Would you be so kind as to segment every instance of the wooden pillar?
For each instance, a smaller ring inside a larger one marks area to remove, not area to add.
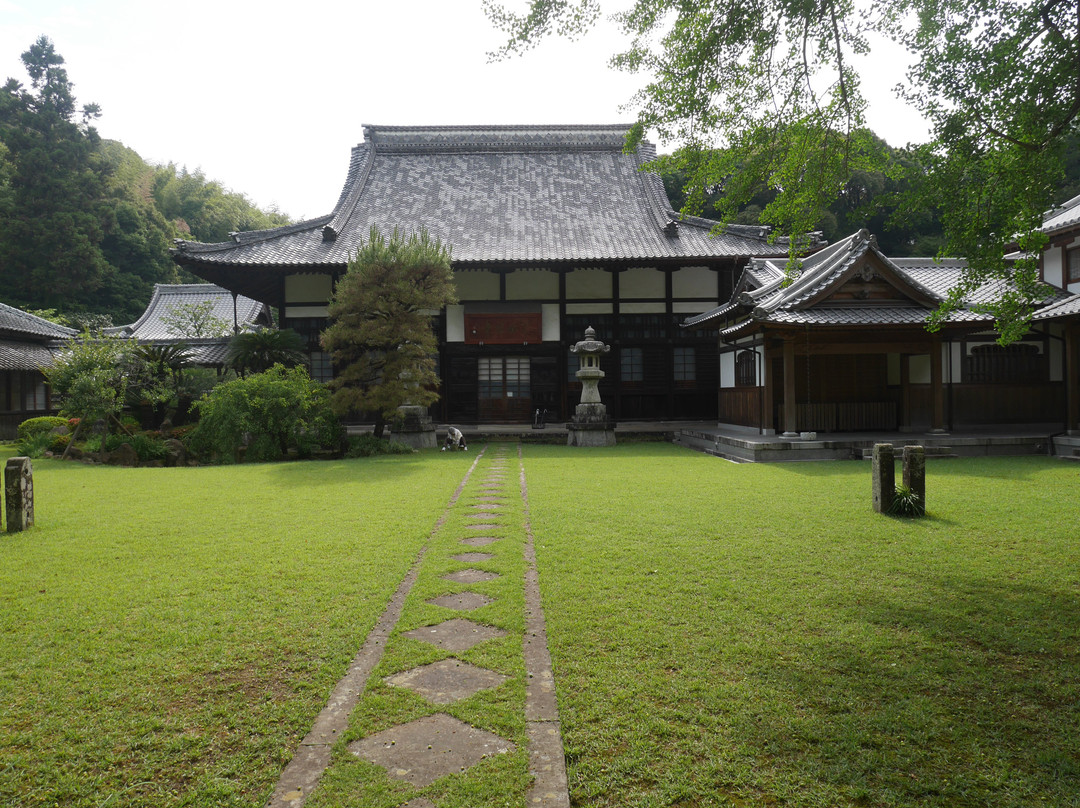
[[[910,354],[900,354],[900,383],[901,387],[900,418],[900,431],[910,431],[911,427],[911,398],[910,375]]]
[[[796,388],[795,383],[795,345],[794,338],[785,338],[783,345],[784,404],[783,431],[782,437],[793,437],[798,434]]]
[[[761,349],[759,371],[762,377],[758,380],[761,398],[760,428],[768,434],[775,434],[774,415],[773,411],[774,403],[773,379],[771,370],[772,366],[771,352],[763,342]]]
[[[944,393],[942,367],[942,343],[940,334],[936,334],[932,337],[930,352],[931,378],[932,413],[931,433],[944,433]]]
[[[1072,324],[1065,330],[1065,373],[1066,405],[1066,429],[1070,435],[1080,433],[1080,326]]]

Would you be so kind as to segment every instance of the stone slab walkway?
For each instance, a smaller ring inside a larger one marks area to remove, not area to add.
[[[285,771],[266,808],[300,808],[316,790],[323,775],[333,761],[335,744],[346,735],[350,716],[364,694],[391,636],[404,637],[452,655],[383,677],[384,685],[409,691],[433,705],[454,705],[483,692],[502,687],[511,677],[451,656],[509,635],[507,631],[466,616],[497,599],[469,588],[427,599],[426,603],[448,613],[445,619],[394,635],[404,606],[423,567],[428,550],[452,514],[467,507],[460,531],[462,551],[449,557],[463,564],[482,564],[504,553],[524,553],[525,573],[517,596],[523,594],[525,619],[520,641],[525,671],[524,721],[530,783],[523,804],[543,808],[569,808],[569,797],[552,670],[547,646],[529,512],[527,484],[521,448],[498,443],[477,455],[409,571]],[[348,754],[381,768],[387,777],[422,789],[443,778],[462,775],[489,757],[514,753],[517,747],[513,741],[440,711],[360,737],[345,745]],[[439,577],[466,587],[500,578],[499,573],[470,566]],[[503,520],[505,507],[519,495],[524,507],[524,537],[503,540],[513,526]],[[465,502],[458,502],[487,451],[491,453],[478,493]],[[439,808],[426,796],[409,797],[406,790],[400,808]]]

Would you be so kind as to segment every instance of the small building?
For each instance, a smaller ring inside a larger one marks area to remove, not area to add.
[[[786,244],[769,242],[767,227],[731,226],[714,233],[715,221],[680,216],[670,207],[659,176],[641,170],[656,152],[647,142],[631,154],[624,152],[626,125],[606,126],[364,127],[364,141],[353,150],[346,181],[334,209],[327,215],[287,227],[232,235],[231,241],[215,244],[178,242],[173,256],[182,267],[224,288],[277,308],[280,322],[307,337],[313,377],[328,379],[333,370],[317,339],[326,325],[328,299],[357,247],[375,225],[384,234],[424,229],[451,247],[459,303],[437,314],[441,399],[433,415],[452,422],[530,422],[535,410],[547,410],[549,420],[565,420],[581,396],[575,359],[568,349],[590,325],[613,348],[600,389],[614,419],[715,419],[718,353],[714,334],[678,328],[681,319],[710,310],[729,297],[739,273],[750,257],[784,255]]]
[[[225,366],[230,338],[235,333],[256,327],[273,327],[272,312],[265,304],[231,292],[213,284],[155,284],[151,299],[145,311],[134,323],[107,329],[106,333],[115,336],[131,338],[144,345],[168,345],[182,343],[187,346],[190,364],[220,368]],[[194,307],[199,307],[203,328],[195,335],[184,335],[169,321],[179,313],[193,311]]]
[[[7,305],[0,304],[0,439],[9,440],[16,438],[18,424],[29,418],[54,413],[48,387],[42,369],[52,364],[54,355],[65,343],[76,335],[76,331]]]
[[[956,284],[965,265],[963,261],[886,257],[868,232],[861,231],[802,260],[797,276],[789,280],[783,259],[749,260],[727,304],[686,320],[685,328],[719,332],[718,422],[724,424],[755,427],[765,434],[773,433],[944,430],[1020,424],[1076,429],[1077,419],[1068,389],[1076,389],[1077,370],[1075,325],[1080,309],[1080,296],[1053,288],[1034,315],[1032,327],[1021,340],[1005,347],[997,344],[991,315],[978,311],[978,304],[993,299],[993,283],[979,290],[934,333],[927,332],[926,320]]]

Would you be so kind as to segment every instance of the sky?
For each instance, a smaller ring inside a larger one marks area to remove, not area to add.
[[[625,42],[613,24],[605,20],[577,43],[553,38],[523,56],[490,64],[487,55],[505,40],[484,15],[480,0],[354,0],[350,2],[260,0],[190,0],[171,4],[153,0],[0,0],[0,76],[29,83],[19,56],[42,34],[49,37],[64,61],[79,104],[97,102],[104,112],[95,125],[103,137],[121,141],[151,163],[174,163],[202,173],[265,208],[274,206],[299,221],[331,212],[345,178],[351,148],[363,140],[362,125],[603,124],[633,122],[634,109],[625,107],[643,79],[608,68],[607,61]],[[864,76],[871,128],[895,146],[926,139],[925,122],[894,98],[891,88],[904,75],[905,53],[879,44]],[[526,0],[504,0],[511,9],[524,9]]]

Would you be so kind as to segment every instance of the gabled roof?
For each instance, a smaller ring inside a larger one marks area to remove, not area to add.
[[[920,324],[945,298],[950,288],[957,284],[966,265],[966,261],[925,258],[889,258],[882,254],[874,238],[864,229],[802,260],[798,276],[785,286],[785,261],[752,258],[728,303],[683,322],[684,327],[700,329],[717,328],[725,338],[747,332],[757,324],[840,326],[875,326]],[[1074,308],[1080,312],[1080,296],[1057,292],[1047,299],[1034,319],[1068,316]],[[860,282],[892,289],[891,299],[855,299],[838,295],[839,290],[857,288]],[[973,308],[999,297],[1002,281],[991,281],[974,292],[964,303]],[[947,322],[993,325],[993,316],[967,308],[953,313]]]
[[[144,313],[133,324],[107,329],[107,333],[134,338],[140,342],[169,341],[202,342],[206,340],[194,340],[172,332],[164,319],[175,307],[208,302],[212,304],[211,315],[227,323],[231,335],[234,320],[233,297],[231,292],[213,284],[155,284],[151,299]],[[267,322],[268,310],[264,304],[243,296],[236,296],[236,323],[243,328]]]
[[[1049,235],[1080,226],[1080,196],[1077,196],[1046,212],[1041,229]]]
[[[24,339],[38,341],[53,339],[66,339],[76,335],[78,331],[57,324],[16,308],[0,303],[0,336],[19,340]]]
[[[631,155],[623,152],[627,125],[604,126],[364,127],[365,141],[353,149],[347,179],[334,210],[328,215],[283,228],[234,234],[232,241],[216,244],[177,242],[175,260],[205,276],[221,280],[214,268],[282,267],[304,272],[344,266],[374,225],[387,235],[395,228],[408,232],[422,228],[452,247],[454,265],[571,262],[685,260],[782,254],[786,246],[768,243],[767,227],[730,226],[715,236],[710,234],[716,222],[694,217],[680,217],[669,205],[659,176],[639,170],[656,153],[649,143]]]

